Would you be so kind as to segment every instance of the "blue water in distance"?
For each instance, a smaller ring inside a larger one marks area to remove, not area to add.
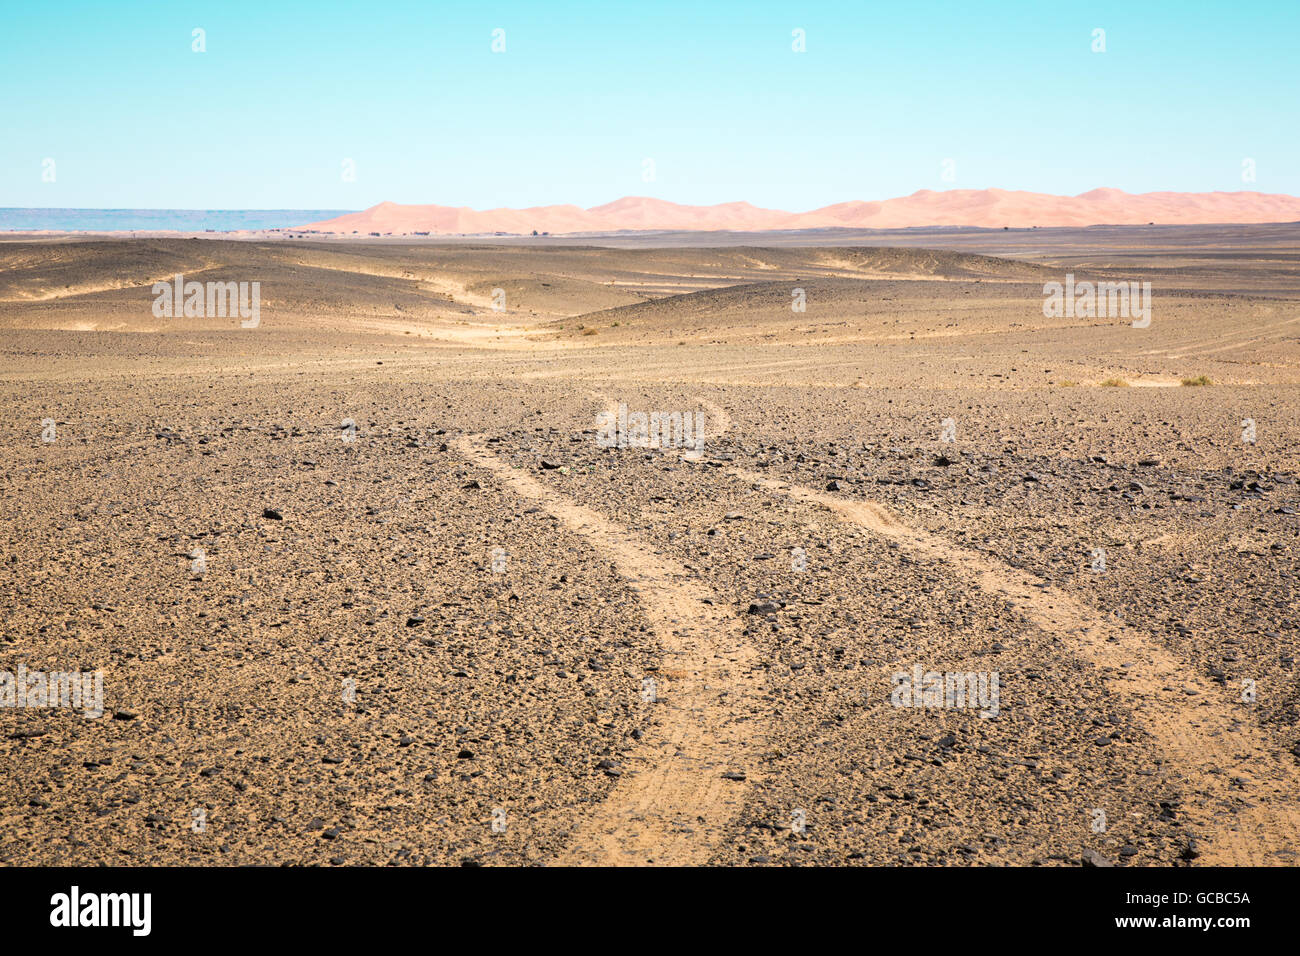
[[[167,209],[0,208],[0,231],[149,231],[170,230],[187,232],[279,229],[289,229],[335,217],[354,210],[201,210]]]

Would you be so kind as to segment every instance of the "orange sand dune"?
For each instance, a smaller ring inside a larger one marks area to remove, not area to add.
[[[465,207],[382,203],[366,210],[303,226],[304,230],[337,233],[525,234],[535,231],[559,234],[584,232],[710,230],[752,231],[835,227],[858,228],[898,228],[927,226],[1022,227],[1074,227],[1103,224],[1195,224],[1284,222],[1300,221],[1300,198],[1287,195],[1240,192],[1128,194],[1120,190],[1100,188],[1073,197],[996,189],[935,191],[921,190],[909,196],[875,202],[850,201],[799,214],[762,208],[743,202],[694,207],[646,197],[628,197],[588,209],[567,205],[479,211]]]

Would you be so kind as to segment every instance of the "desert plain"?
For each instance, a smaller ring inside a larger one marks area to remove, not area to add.
[[[0,707],[0,864],[151,865],[1296,865],[1300,830],[1300,688],[1296,672],[1300,401],[1300,225],[632,235],[582,239],[17,238],[0,242],[0,441],[0,670],[102,672],[103,715],[62,707]],[[156,316],[153,283],[185,280],[260,283],[260,318]],[[1072,280],[1151,283],[1150,324],[1115,315],[1044,315],[1045,284]],[[689,415],[703,429],[696,447],[611,447],[599,430],[622,411]],[[950,706],[899,695],[900,674],[996,677],[996,706]]]

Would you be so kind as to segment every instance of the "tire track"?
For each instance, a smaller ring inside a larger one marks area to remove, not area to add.
[[[723,773],[753,775],[761,745],[758,721],[762,715],[754,648],[745,642],[741,622],[698,578],[674,561],[654,553],[650,545],[593,510],[571,502],[530,475],[516,469],[483,447],[481,435],[457,438],[451,446],[474,465],[489,472],[512,493],[535,501],[613,563],[635,592],[666,651],[665,668],[654,677],[658,726],[650,730],[634,758],[645,767],[622,778],[608,797],[579,823],[569,844],[556,862],[561,865],[689,865],[706,863],[713,850],[728,834],[728,824],[740,811],[748,786],[742,779],[724,779]],[[629,694],[641,694],[642,687],[629,687]]]
[[[887,538],[914,553],[951,566],[982,589],[1000,596],[1041,629],[1060,636],[1069,650],[1103,670],[1108,678],[1123,682],[1114,692],[1134,702],[1143,722],[1184,779],[1188,797],[1180,812],[1200,841],[1198,865],[1294,865],[1300,826],[1300,780],[1294,760],[1277,751],[1264,733],[1251,724],[1249,715],[1226,702],[1223,691],[1198,675],[1151,638],[1052,588],[1042,588],[1040,579],[899,521],[878,503],[843,499],[744,470],[731,468],[728,473],[762,489],[829,509],[840,518]]]

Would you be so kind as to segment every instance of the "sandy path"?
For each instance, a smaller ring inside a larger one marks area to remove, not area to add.
[[[1284,338],[1287,334],[1286,327],[1300,321],[1300,316],[1275,322],[1262,326],[1255,330],[1255,334],[1244,336],[1220,333],[1208,338],[1199,338],[1168,347],[1143,351],[1142,355],[1162,355],[1172,361],[1179,361],[1191,356],[1203,356],[1238,348],[1243,348],[1267,339]]]
[[[1293,757],[1276,751],[1263,733],[1251,725],[1246,703],[1233,703],[1223,689],[1204,679],[1151,638],[1052,588],[1041,588],[1039,579],[923,531],[904,525],[879,504],[840,498],[736,468],[729,473],[760,488],[828,508],[839,517],[892,540],[911,551],[954,568],[963,577],[1006,600],[1038,627],[1060,636],[1068,649],[1122,683],[1113,689],[1122,698],[1132,702],[1141,719],[1185,781],[1187,799],[1179,812],[1201,843],[1199,865],[1294,865],[1300,826],[1300,782]]]
[[[615,564],[634,590],[666,651],[665,668],[654,676],[658,725],[648,732],[629,767],[612,793],[580,822],[558,864],[686,865],[704,863],[728,831],[728,824],[740,810],[747,787],[745,781],[724,778],[723,773],[753,774],[761,743],[758,727],[751,721],[761,712],[757,692],[760,678],[752,666],[754,649],[744,642],[741,623],[725,604],[684,567],[655,553],[646,542],[592,510],[572,502],[483,448],[481,437],[457,438],[452,447],[475,465],[490,472],[511,492],[537,502]],[[643,687],[632,683],[627,693],[642,696]]]

